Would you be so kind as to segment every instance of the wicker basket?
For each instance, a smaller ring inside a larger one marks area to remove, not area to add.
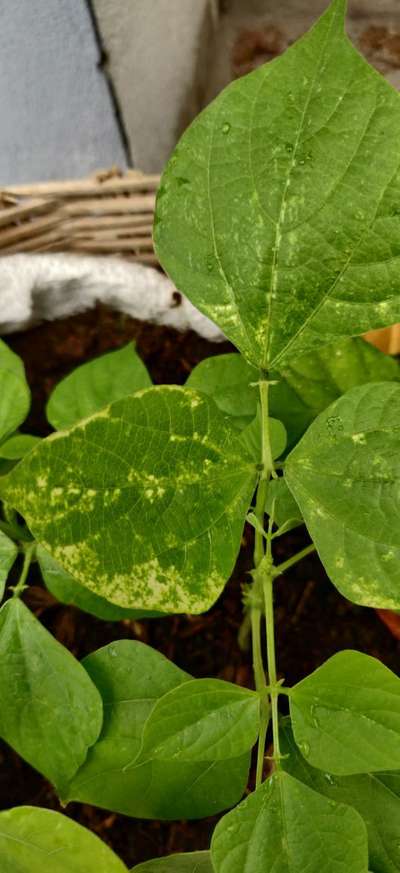
[[[17,253],[52,252],[70,252],[81,254],[117,255],[132,261],[156,265],[158,261],[153,248],[152,231],[156,191],[160,180],[159,175],[146,175],[132,169],[123,173],[115,167],[81,180],[50,182],[16,186],[0,189],[0,256]],[[400,354],[400,324],[389,328],[369,332],[365,337],[385,352],[392,354]]]
[[[160,177],[156,175],[145,175],[137,171],[129,171],[123,174],[115,168],[82,180],[41,183],[8,187],[0,190],[0,256],[24,252],[71,252],[83,254],[112,254],[143,263],[158,264],[152,241],[152,229],[156,191]]]

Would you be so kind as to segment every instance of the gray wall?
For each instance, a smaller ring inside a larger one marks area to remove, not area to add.
[[[233,0],[0,0],[0,186],[19,182],[81,176],[98,169],[130,161],[145,172],[160,172],[183,129],[208,101],[232,78],[234,46],[247,30],[256,35],[267,28],[279,31],[280,51],[304,31],[327,5],[326,0]],[[374,65],[400,89],[400,0],[349,0],[348,32]],[[89,11],[91,2],[96,22],[97,37]],[[120,110],[120,120],[115,115],[116,103]],[[102,47],[104,51],[103,65],[99,65]],[[376,39],[376,28],[385,35]]]
[[[99,53],[85,0],[0,0],[0,185],[36,180],[79,176],[99,168],[125,163],[125,155],[112,107],[106,79],[98,66]]]

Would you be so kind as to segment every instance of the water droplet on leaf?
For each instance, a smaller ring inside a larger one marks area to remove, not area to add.
[[[330,773],[324,773],[323,775],[326,782],[331,785],[335,787],[336,783],[333,777]]]
[[[310,748],[309,744],[305,742],[301,742],[299,745],[299,748],[302,754],[305,758],[309,757],[310,753]]]
[[[317,707],[314,703],[311,708],[311,716],[313,725],[315,728],[319,728],[320,724],[316,714],[317,708]]]
[[[328,431],[331,436],[335,436],[341,432],[342,432],[344,428],[342,419],[338,416],[331,416],[327,418],[326,426]]]
[[[226,135],[227,134],[229,133],[231,129],[231,125],[229,122],[225,122],[222,126],[222,133]]]

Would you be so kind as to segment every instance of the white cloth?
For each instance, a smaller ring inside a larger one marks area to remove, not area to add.
[[[22,254],[0,257],[0,334],[5,334],[28,327],[43,320],[59,319],[88,309],[100,302],[137,319],[173,327],[180,331],[193,330],[206,339],[218,342],[224,339],[223,333],[206,317],[202,314],[183,296],[177,306],[177,294],[173,283],[156,269],[115,258],[50,253],[46,254]]]

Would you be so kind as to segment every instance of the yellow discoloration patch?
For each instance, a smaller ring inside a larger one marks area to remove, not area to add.
[[[367,440],[366,439],[366,435],[363,433],[356,433],[358,434],[353,434],[351,438],[354,444],[366,445]]]

